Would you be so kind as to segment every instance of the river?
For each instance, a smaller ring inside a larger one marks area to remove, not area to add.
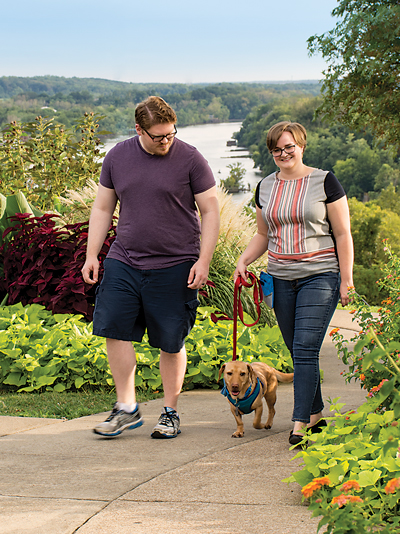
[[[227,141],[231,140],[234,133],[239,131],[241,126],[241,122],[231,122],[229,123],[207,124],[183,127],[178,129],[177,137],[186,142],[196,147],[207,160],[214,174],[217,184],[220,180],[228,177],[229,173],[228,164],[241,163],[246,171],[243,181],[245,185],[249,184],[252,191],[261,178],[260,172],[253,168],[253,160],[249,157],[249,153],[247,150],[237,146],[227,146]],[[252,192],[241,192],[231,195],[235,201],[247,201],[252,197]],[[105,152],[109,150],[117,143],[127,138],[128,136],[108,140],[105,144]]]

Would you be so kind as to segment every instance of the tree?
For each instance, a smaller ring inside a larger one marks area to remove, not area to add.
[[[317,110],[323,117],[336,120],[358,130],[368,129],[372,131],[376,140],[400,147],[400,88],[399,84],[400,72],[400,5],[398,0],[339,0],[339,6],[332,11],[332,16],[341,17],[334,29],[321,35],[315,35],[309,38],[308,47],[311,55],[320,52],[329,64],[323,73],[325,77],[322,84],[323,103]]]
[[[220,185],[224,188],[229,192],[234,192],[238,191],[244,187],[243,180],[246,173],[245,169],[241,163],[237,163],[233,164],[230,164],[227,166],[230,170],[228,178],[220,180]]]

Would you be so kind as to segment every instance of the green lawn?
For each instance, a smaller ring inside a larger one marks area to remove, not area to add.
[[[100,390],[76,392],[67,392],[19,393],[0,390],[0,415],[7,416],[58,418],[72,419],[101,412],[110,411],[116,399],[115,391],[104,391]],[[137,393],[137,401],[142,402],[162,396],[162,393],[153,393],[143,392],[139,390]]]

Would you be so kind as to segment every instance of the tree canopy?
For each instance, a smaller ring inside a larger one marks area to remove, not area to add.
[[[340,18],[334,29],[323,34],[310,37],[307,44],[311,55],[320,52],[329,65],[323,73],[322,92],[324,99],[317,112],[327,118],[336,120],[356,130],[370,130],[377,140],[400,147],[400,5],[398,0],[339,0],[339,6],[332,11],[332,15]]]

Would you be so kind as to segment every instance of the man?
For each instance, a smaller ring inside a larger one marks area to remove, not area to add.
[[[143,424],[135,394],[136,355],[132,341],[140,342],[146,329],[151,345],[160,349],[160,370],[164,391],[164,409],[151,435],[154,438],[174,438],[181,432],[177,405],[186,370],[186,354],[184,342],[194,323],[198,304],[197,290],[206,283],[219,229],[219,211],[214,178],[206,160],[195,148],[176,138],[176,113],[161,97],[151,96],[137,106],[135,116],[137,136],[120,143],[108,152],[103,162],[98,193],[90,216],[87,256],[82,272],[84,281],[94,285],[98,280],[98,256],[110,226],[116,203],[120,201],[120,212],[116,238],[104,263],[104,275],[98,290],[93,322],[93,333],[106,338],[107,354],[116,387],[117,401],[109,417],[94,428],[94,433],[112,437],[127,429],[133,429]],[[196,205],[200,209],[201,224]]]

